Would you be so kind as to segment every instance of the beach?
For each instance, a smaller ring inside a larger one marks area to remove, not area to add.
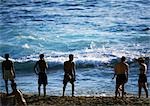
[[[5,59],[3,54],[10,53],[10,59],[14,64],[16,76],[15,80],[19,89],[26,93],[33,92],[33,93],[37,92],[38,81],[38,77],[33,71],[34,66],[39,59],[39,54],[45,54],[45,60],[48,65],[47,75],[48,79],[48,84],[47,88],[50,95],[59,96],[62,92],[64,71],[63,68],[63,63],[68,60],[69,54],[73,54],[76,67],[76,71],[75,94],[78,96],[93,96],[98,95],[102,96],[104,95],[108,96],[114,92],[115,88],[115,80],[112,80],[114,72],[114,65],[119,61],[120,57],[125,56],[129,65],[129,77],[128,82],[125,86],[126,92],[130,93],[137,94],[138,90],[138,80],[139,68],[138,63],[134,60],[140,57],[150,57],[150,33],[149,8],[147,8],[149,4],[148,0],[131,1],[129,0],[101,0],[92,1],[84,0],[72,0],[72,2],[59,0],[21,0],[1,0],[0,3],[0,43],[0,68],[2,63]],[[5,90],[5,84],[2,78],[2,70],[0,69],[0,89],[3,93]],[[148,84],[150,79],[150,64],[147,64],[148,68],[147,75]],[[70,93],[70,87],[67,87],[68,93]]]
[[[138,100],[138,90],[139,64],[135,60],[141,57],[150,57],[150,29],[149,0],[70,0],[46,0],[0,0],[0,67],[0,87],[1,97],[0,102],[6,105],[9,101],[13,101],[13,97],[6,97],[4,93],[5,91],[5,83],[2,77],[2,72],[1,63],[5,60],[4,56],[7,52],[10,56],[10,60],[13,60],[16,76],[15,81],[17,84],[17,89],[20,89],[23,93],[26,100],[29,106],[90,106],[113,105],[136,105],[134,106],[143,105],[150,105],[150,99],[145,99],[145,93],[142,89],[142,98]],[[116,80],[112,78],[114,74],[114,66],[119,61],[122,56],[126,56],[126,61],[129,65],[129,72],[128,81],[125,85],[125,92],[130,93],[123,99],[114,99],[115,88]],[[39,59],[39,54],[44,54],[48,67],[46,71],[48,80],[48,84],[46,88],[48,96],[44,97],[37,97],[38,91],[38,77],[34,72],[34,66]],[[65,97],[61,97],[63,88],[64,68],[64,62],[68,60],[69,54],[73,54],[76,71],[75,92],[75,97],[70,97],[71,93],[71,86],[69,83],[66,88]],[[147,59],[147,79],[148,85],[150,85],[150,64],[149,63],[150,59]],[[12,92],[9,81],[9,93]],[[150,98],[150,86],[148,87],[149,96]]]
[[[24,94],[24,98],[26,99],[28,106],[120,106],[124,105],[129,106],[149,106],[150,104],[150,98],[146,98],[144,97],[138,98],[137,96],[129,95],[123,98],[123,99],[120,97],[119,96],[116,100],[114,96],[74,96],[76,97],[67,96],[61,97],[63,96],[48,96],[44,97],[40,96],[40,97],[36,94]],[[5,94],[1,94],[2,100],[3,105],[0,106],[4,106],[10,106],[7,104],[11,101],[13,101],[12,98],[14,97],[6,97]]]

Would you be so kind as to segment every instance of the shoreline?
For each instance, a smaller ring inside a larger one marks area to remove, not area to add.
[[[24,97],[28,105],[29,106],[117,106],[115,105],[119,106],[123,105],[130,106],[148,106],[150,105],[150,98],[146,98],[143,96],[140,98],[136,97],[138,96],[128,95],[123,98],[123,99],[120,97],[116,98],[116,100],[114,96],[74,96],[76,97],[67,96],[61,97],[63,96],[50,96],[48,95],[44,97],[42,96],[39,97],[38,94],[24,94]],[[14,97],[12,96],[6,96],[6,94],[2,93],[0,93],[1,101],[0,101],[3,105],[2,106],[8,105],[6,106],[12,106],[12,104],[15,104],[10,102],[14,102]]]

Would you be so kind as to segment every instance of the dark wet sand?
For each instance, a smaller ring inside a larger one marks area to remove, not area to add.
[[[127,96],[122,99],[120,97],[116,99],[113,97],[107,97],[101,96],[97,97],[93,96],[88,97],[86,96],[77,96],[73,97],[67,96],[63,97],[59,96],[52,96],[40,97],[36,94],[24,94],[24,98],[26,99],[28,106],[123,106],[121,105],[128,106],[150,106],[150,98],[147,98],[143,97],[139,98],[135,96]],[[1,97],[1,102],[0,106],[12,106],[14,101],[13,97],[8,97],[4,94],[1,93],[0,95]]]

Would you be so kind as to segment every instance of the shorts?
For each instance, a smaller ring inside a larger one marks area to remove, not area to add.
[[[117,74],[116,80],[116,84],[123,84],[127,82],[127,78],[125,74],[119,74],[118,76]]]
[[[67,74],[65,74],[64,77],[63,84],[67,84],[69,81],[72,85],[73,84],[75,80],[74,81],[73,75]]]
[[[4,70],[4,80],[14,80],[14,75],[12,70]]]
[[[46,85],[48,84],[47,77],[46,73],[39,73],[39,77],[38,82],[39,85],[43,84]]]
[[[140,73],[138,82],[141,83],[146,83],[147,82],[147,78],[146,74],[141,74]]]

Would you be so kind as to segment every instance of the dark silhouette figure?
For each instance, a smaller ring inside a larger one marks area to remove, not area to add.
[[[117,75],[116,80],[116,87],[115,94],[115,98],[117,98],[117,94],[119,93],[118,89],[119,91],[120,86],[122,86],[122,98],[123,98],[125,93],[124,90],[124,84],[127,82],[128,78],[128,71],[129,67],[127,63],[125,62],[126,58],[124,56],[122,57],[120,62],[116,64],[114,69],[115,71],[115,75]]]
[[[5,82],[6,93],[8,94],[8,80],[10,80],[12,84],[13,83],[14,83],[15,74],[13,62],[10,60],[9,59],[9,54],[5,54],[5,58],[6,60],[2,62],[2,72],[3,78]]]
[[[38,87],[39,97],[40,95],[40,89],[42,83],[43,85],[44,96],[46,96],[46,85],[48,84],[47,80],[46,69],[48,69],[48,66],[44,59],[44,54],[40,54],[39,58],[40,56],[40,60],[36,62],[35,67],[34,65],[34,70],[35,72],[38,76]]]
[[[147,65],[144,63],[145,59],[141,57],[141,58],[138,59],[138,60],[140,66],[139,71],[140,71],[138,83],[139,91],[138,95],[139,93],[139,99],[141,95],[141,90],[143,86],[144,89],[146,94],[146,98],[148,98],[148,93],[147,82],[147,78],[146,74],[147,70]]]
[[[73,57],[74,58],[72,54],[70,54],[69,57],[69,61],[65,61],[64,64],[64,76],[63,85],[64,83],[63,90],[63,97],[64,95],[66,86],[69,81],[72,85],[72,96],[74,96],[74,89],[75,75],[75,65],[73,61]]]
[[[17,87],[16,83],[12,83],[11,85],[13,92],[8,96],[14,95],[16,101],[16,105],[14,106],[27,106],[26,100],[23,98],[23,95],[21,91],[17,89]]]

